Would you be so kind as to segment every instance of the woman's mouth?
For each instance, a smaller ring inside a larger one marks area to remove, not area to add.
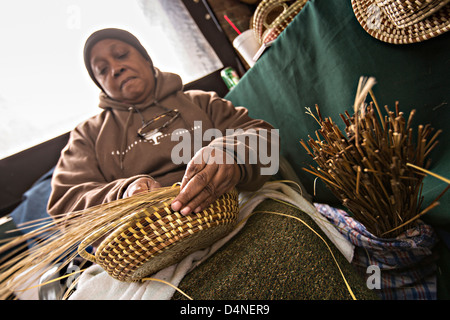
[[[129,77],[125,79],[120,83],[120,89],[121,89],[130,81],[134,79],[136,79],[136,77]]]

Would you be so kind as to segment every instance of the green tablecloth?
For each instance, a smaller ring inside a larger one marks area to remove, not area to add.
[[[353,14],[350,0],[310,0],[304,8],[253,68],[246,73],[238,85],[225,97],[238,105],[243,105],[249,109],[251,116],[267,120],[281,131],[281,151],[294,168],[307,189],[312,194],[314,176],[302,170],[306,163],[315,164],[299,143],[300,139],[308,140],[308,135],[313,135],[318,126],[311,116],[305,114],[305,107],[319,106],[323,115],[329,116],[340,125],[339,114],[346,110],[351,112],[359,76],[374,76],[378,83],[373,89],[380,105],[389,105],[393,110],[395,101],[399,101],[401,110],[408,114],[411,109],[417,109],[416,123],[430,123],[433,127],[445,130],[438,146],[431,156],[433,163],[431,171],[450,177],[450,133],[447,128],[450,112],[450,33],[413,45],[392,45],[374,39],[362,29]],[[446,184],[435,178],[427,178],[425,182],[424,195],[431,200],[444,189]],[[448,224],[450,220],[448,209],[450,202],[450,192],[441,201],[442,205],[430,215]],[[322,185],[316,191],[316,201],[336,203],[330,192]]]
[[[359,76],[373,76],[378,81],[373,91],[380,105],[388,105],[393,111],[395,101],[399,101],[401,110],[407,114],[413,109],[417,110],[414,125],[430,123],[435,129],[444,129],[438,145],[431,154],[432,164],[430,170],[445,177],[450,178],[450,133],[447,122],[450,118],[450,32],[424,42],[410,45],[395,45],[385,43],[373,38],[360,26],[353,13],[350,0],[309,0],[302,10],[268,50],[242,78],[239,84],[225,97],[235,104],[247,107],[252,117],[266,120],[280,130],[281,152],[290,163],[309,193],[313,194],[314,176],[301,169],[311,164],[316,165],[299,143],[301,139],[306,140],[318,129],[318,125],[310,115],[305,114],[305,107],[313,107],[318,104],[324,117],[330,117],[344,129],[339,114],[347,110],[353,115],[352,108]],[[440,201],[441,205],[426,214],[425,221],[450,232],[450,191]],[[433,200],[447,185],[434,177],[427,177],[424,182],[425,205]],[[322,182],[318,181],[314,201],[338,206],[338,201]]]

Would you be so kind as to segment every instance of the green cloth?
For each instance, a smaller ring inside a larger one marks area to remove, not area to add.
[[[323,117],[331,117],[343,130],[344,126],[339,115],[346,110],[351,114],[357,86],[360,76],[374,76],[377,81],[373,91],[380,105],[387,105],[394,111],[395,101],[399,101],[401,111],[408,115],[411,109],[417,109],[415,125],[429,123],[435,128],[444,130],[438,145],[431,155],[433,163],[429,169],[450,179],[450,140],[446,123],[450,118],[450,59],[450,32],[422,43],[407,45],[388,44],[375,39],[366,33],[355,18],[350,1],[309,0],[302,10],[268,50],[242,78],[238,86],[231,90],[226,97],[236,105],[245,106],[252,117],[264,119],[280,130],[281,152],[291,164],[309,193],[313,195],[313,187],[315,176],[301,169],[315,164],[298,141],[308,139],[308,135],[315,137],[314,131],[320,128],[313,118],[305,113],[305,106],[315,111],[315,104],[319,106]],[[450,226],[450,191],[441,200],[441,205],[427,216],[435,224]],[[424,186],[424,196],[428,202],[433,200],[447,185],[434,177],[427,177]],[[315,202],[338,204],[337,200],[322,182],[317,182]]]
[[[274,43],[242,78],[237,86],[225,96],[236,105],[245,106],[252,117],[264,119],[280,130],[281,153],[290,163],[308,192],[312,195],[315,176],[301,169],[316,164],[300,144],[300,140],[308,141],[308,135],[315,136],[315,132],[319,127],[313,118],[305,113],[305,106],[315,111],[315,104],[319,106],[323,116],[332,118],[343,131],[344,125],[338,115],[347,110],[351,114],[359,76],[373,76],[378,81],[373,90],[380,106],[388,105],[391,110],[395,110],[395,102],[399,101],[400,110],[408,115],[413,108],[417,111],[413,125],[417,133],[417,124],[430,124],[434,128],[443,130],[438,145],[431,154],[432,164],[429,170],[450,179],[450,133],[446,122],[450,119],[450,32],[420,43],[405,45],[395,45],[382,42],[370,36],[360,25],[356,19],[351,6],[351,1],[310,0]],[[440,199],[440,205],[425,215],[423,219],[435,227],[450,231],[450,191]],[[429,176],[424,179],[424,207],[432,201],[443,191],[447,184],[436,178]],[[443,246],[440,265],[446,271],[439,275],[439,296],[449,298],[450,279],[448,269],[448,247]],[[316,186],[314,201],[340,206],[339,202],[319,179]]]
[[[338,267],[325,243],[304,224],[292,218],[277,215],[269,212],[276,212],[298,217],[321,235],[328,243],[353,293],[358,300],[368,299],[372,300],[379,299],[375,292],[368,289],[363,278],[326,237],[320,229],[307,214],[295,208],[269,199],[258,205],[242,230],[213,255],[185,276],[178,287],[195,300],[332,300],[347,300],[352,298],[339,271]],[[172,299],[187,299],[177,291]]]

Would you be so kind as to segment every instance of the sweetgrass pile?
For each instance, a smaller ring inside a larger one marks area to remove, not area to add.
[[[423,201],[422,190],[425,176],[431,173],[427,169],[430,165],[429,153],[435,148],[441,130],[436,131],[429,125],[419,125],[416,130],[412,127],[413,117],[417,111],[413,110],[408,115],[401,111],[397,101],[394,112],[385,106],[386,115],[383,116],[371,89],[376,79],[360,77],[352,115],[346,112],[340,116],[345,125],[345,135],[332,119],[323,117],[318,106],[316,106],[316,115],[307,107],[307,112],[319,123],[320,129],[315,132],[316,138],[309,136],[307,141],[299,141],[317,165],[304,169],[323,181],[349,211],[353,218],[363,224],[370,233],[381,238],[396,237],[412,226],[414,222],[439,204],[438,199],[447,191],[448,187],[426,208],[422,208]],[[369,93],[372,99],[369,104],[365,102]]]

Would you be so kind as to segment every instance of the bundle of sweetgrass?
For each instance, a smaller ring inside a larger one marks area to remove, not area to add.
[[[430,125],[419,125],[416,133],[412,125],[415,109],[407,116],[399,110],[399,103],[395,104],[395,112],[385,107],[387,115],[383,117],[371,89],[375,82],[373,78],[361,78],[358,87],[354,107],[354,115],[350,116],[348,112],[340,116],[345,125],[345,135],[330,118],[323,118],[318,107],[316,105],[317,117],[308,109],[308,113],[312,115],[321,127],[316,133],[317,141],[310,136],[308,142],[300,141],[303,146],[312,157],[318,166],[303,169],[320,178],[350,212],[354,218],[365,226],[367,230],[376,236],[385,238],[397,236],[409,228],[417,219],[436,206],[440,197],[448,188],[426,208],[422,209],[423,199],[422,193],[423,181],[430,163],[429,155],[437,143],[437,138],[441,131],[434,132]],[[373,100],[368,105],[364,102],[369,93]]]
[[[23,235],[9,239],[0,248],[0,254],[4,255],[0,262],[0,299],[4,300],[10,298],[12,293],[32,288],[29,283],[31,279],[38,279],[45,273],[56,265],[62,268],[68,264],[76,257],[79,244],[95,231],[102,229],[107,236],[108,230],[112,230],[120,223],[127,220],[131,216],[142,208],[165,208],[179,192],[179,185],[160,189],[147,193],[138,194],[128,198],[122,199],[58,217],[50,218],[44,221],[33,221],[22,228],[25,229],[32,226],[34,230]],[[30,239],[38,243],[31,248],[24,251]]]

